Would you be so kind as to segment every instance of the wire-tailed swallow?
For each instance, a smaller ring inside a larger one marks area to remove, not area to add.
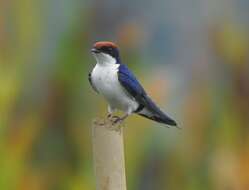
[[[108,117],[112,117],[113,112],[116,110],[121,110],[126,114],[122,117],[116,117],[116,121],[122,121],[126,118],[131,114],[135,113],[139,115],[143,116],[149,119],[168,125],[175,126],[177,125],[175,121],[169,117],[162,111],[159,108],[151,99],[145,91],[132,72],[128,68],[125,64],[122,63],[117,45],[111,42],[104,41],[95,43],[91,50],[97,62],[96,66],[93,69],[89,74],[88,78],[91,85],[95,91],[101,95],[107,100],[108,104]]]

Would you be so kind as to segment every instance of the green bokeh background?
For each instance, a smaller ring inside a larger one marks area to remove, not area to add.
[[[218,0],[214,1],[196,0],[121,1],[53,0],[1,0],[0,5],[0,190],[79,190],[96,188],[93,170],[91,136],[91,122],[96,117],[105,117],[107,110],[106,102],[91,89],[87,79],[88,72],[93,68],[95,61],[90,52],[93,43],[100,40],[108,40],[116,42],[120,47],[122,59],[133,71],[156,102],[172,117],[173,117],[183,129],[169,128],[137,116],[131,116],[125,123],[125,147],[127,182],[129,190],[204,190],[208,189],[227,190],[249,190],[249,42],[249,2],[245,0]]]

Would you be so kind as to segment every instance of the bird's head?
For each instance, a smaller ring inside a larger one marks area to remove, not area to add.
[[[120,58],[119,51],[117,45],[112,42],[104,41],[99,41],[101,42],[96,42],[91,50],[91,51],[93,54],[98,63],[116,64],[120,63]]]

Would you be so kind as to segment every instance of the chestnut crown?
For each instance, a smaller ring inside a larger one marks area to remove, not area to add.
[[[116,44],[112,42],[106,41],[99,41],[101,42],[96,42],[93,47],[92,52],[97,54],[100,53],[104,53],[109,55],[116,59],[118,61],[120,61],[120,57],[118,48]]]

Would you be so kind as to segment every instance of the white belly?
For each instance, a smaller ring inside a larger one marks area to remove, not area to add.
[[[131,113],[137,109],[138,107],[138,103],[132,97],[128,96],[126,91],[125,90],[121,85],[118,80],[117,71],[119,66],[118,64],[112,65],[103,65],[97,64],[93,70],[92,73],[92,80],[93,84],[96,88],[100,94],[102,94],[107,101],[108,101],[109,105],[112,109],[118,109],[127,113]]]

